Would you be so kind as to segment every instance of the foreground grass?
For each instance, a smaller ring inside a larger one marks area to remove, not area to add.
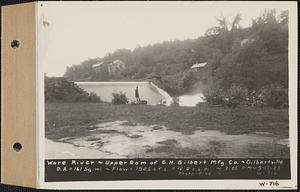
[[[230,134],[243,134],[257,132],[267,132],[272,133],[280,137],[284,138],[288,137],[288,109],[257,108],[249,107],[227,108],[229,107],[214,107],[204,105],[200,107],[173,107],[159,106],[137,105],[113,105],[106,103],[46,103],[45,109],[46,127],[46,134],[47,138],[56,140],[65,137],[82,136],[88,133],[84,130],[92,128],[90,126],[94,124],[109,121],[122,120],[126,120],[133,124],[138,123],[149,125],[159,124],[164,125],[174,131],[179,131],[185,134],[191,134],[200,127],[205,129],[218,130]]]

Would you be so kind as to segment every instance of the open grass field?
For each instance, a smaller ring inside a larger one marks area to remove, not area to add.
[[[172,107],[160,106],[138,105],[113,105],[106,103],[46,103],[45,110],[45,115],[46,137],[55,140],[66,137],[79,136],[83,136],[86,134],[85,130],[89,128],[93,124],[118,120],[127,120],[129,124],[136,125],[134,124],[153,125],[157,124],[166,126],[170,130],[180,132],[184,134],[191,134],[200,127],[207,130],[217,130],[232,135],[259,132],[268,132],[282,138],[287,138],[289,131],[288,109],[259,108],[247,107],[241,107],[233,108],[208,106],[204,105],[199,107]]]

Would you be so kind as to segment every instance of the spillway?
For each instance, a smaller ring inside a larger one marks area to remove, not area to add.
[[[149,105],[156,105],[161,103],[165,103],[166,105],[170,105],[172,101],[172,98],[168,93],[161,89],[151,82],[75,82],[76,86],[77,85],[81,88],[89,93],[93,92],[94,93],[98,96],[104,101],[107,102],[111,102],[113,97],[112,94],[121,92],[125,93],[128,98],[129,98],[129,102],[137,100],[135,98],[135,89],[138,85],[140,99],[142,100],[146,100]]]

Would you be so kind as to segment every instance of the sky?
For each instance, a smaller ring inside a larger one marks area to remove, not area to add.
[[[145,46],[165,41],[190,39],[197,38],[203,35],[207,29],[217,25],[216,18],[223,16],[230,20],[239,12],[242,18],[241,26],[245,27],[250,26],[252,19],[257,17],[265,9],[275,9],[279,12],[288,9],[290,4],[283,2],[194,2],[183,2],[179,1],[171,2],[77,2],[62,2],[40,2],[38,8],[38,47],[39,61],[44,67],[47,76],[63,76],[67,66],[72,66],[90,58],[102,57],[109,53],[121,48],[132,49],[138,46]]]

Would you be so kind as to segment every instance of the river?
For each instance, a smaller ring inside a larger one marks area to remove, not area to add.
[[[201,93],[195,93],[193,94],[188,94],[182,95],[178,97],[179,101],[179,105],[182,106],[195,106],[200,102],[206,102],[203,99],[203,94]]]
[[[55,141],[46,139],[46,158],[176,158],[209,158],[213,157],[218,158],[247,158],[288,157],[289,145],[289,138],[282,138],[267,132],[260,132],[238,135],[231,135],[215,130],[206,130],[205,127],[198,127],[192,134],[184,134],[178,131],[174,131],[169,129],[163,125],[131,125],[126,121],[118,121],[101,123],[93,126],[93,129],[87,129],[88,136],[83,136],[63,138]]]

